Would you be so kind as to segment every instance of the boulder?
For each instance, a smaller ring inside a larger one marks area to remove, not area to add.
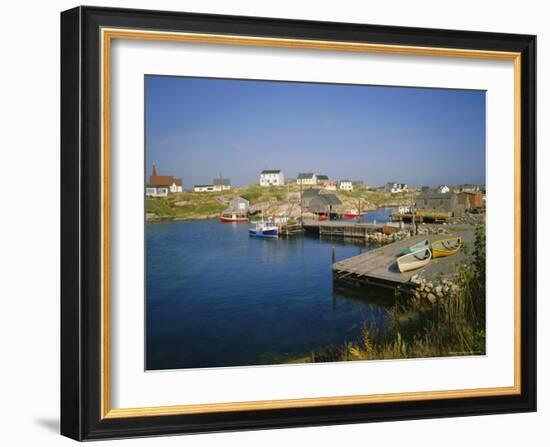
[[[432,293],[428,293],[426,298],[431,304],[435,304],[437,301],[437,296]]]

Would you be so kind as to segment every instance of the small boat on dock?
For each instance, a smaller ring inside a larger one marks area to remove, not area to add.
[[[278,227],[268,222],[258,221],[255,227],[249,229],[249,235],[254,237],[271,238],[278,238]]]
[[[224,223],[235,222],[246,222],[249,220],[247,216],[242,214],[232,213],[223,213],[219,218],[220,222]]]
[[[397,258],[397,265],[400,272],[402,273],[418,269],[425,266],[429,263],[432,258],[432,254],[430,248],[421,249]]]
[[[415,244],[405,248],[401,249],[397,256],[403,256],[422,249],[430,248],[430,242],[426,239]]]
[[[451,238],[443,239],[432,242],[432,252],[434,258],[449,256],[454,254],[459,251],[462,247],[463,241],[461,237],[453,237]]]

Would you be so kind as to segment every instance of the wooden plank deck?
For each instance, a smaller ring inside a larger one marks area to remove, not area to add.
[[[335,262],[332,267],[336,280],[348,278],[359,279],[369,282],[397,286],[409,283],[411,278],[420,273],[429,280],[439,274],[451,274],[456,264],[464,260],[463,250],[456,254],[448,257],[433,259],[426,267],[408,272],[403,273],[399,272],[396,262],[397,256],[400,250],[428,238],[430,242],[455,235],[420,235],[393,243],[341,261]],[[473,231],[465,231],[455,234],[465,238],[466,243],[471,243],[473,239]]]
[[[390,226],[398,228],[400,224],[392,223],[370,223],[336,220],[334,221],[305,221],[303,225],[305,230],[317,233],[321,236],[336,236],[349,237],[366,238],[368,234],[376,232],[381,232],[385,226]]]

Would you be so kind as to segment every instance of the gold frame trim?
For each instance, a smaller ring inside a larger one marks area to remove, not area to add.
[[[427,47],[277,38],[151,31],[111,28],[102,28],[101,35],[101,190],[101,294],[101,419],[210,413],[214,412],[253,411],[272,409],[306,408],[311,407],[422,400],[513,395],[521,393],[521,266],[520,262],[521,248],[521,53],[432,47]],[[272,400],[134,408],[111,408],[110,320],[110,123],[110,91],[111,43],[113,39],[121,39],[267,47],[407,55],[449,57],[514,61],[514,226],[515,230],[514,253],[515,286],[514,291],[514,385],[509,387],[481,388],[457,390],[413,392],[369,395],[337,396],[313,398]]]

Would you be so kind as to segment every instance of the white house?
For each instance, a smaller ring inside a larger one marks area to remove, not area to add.
[[[232,189],[231,188],[231,184],[230,179],[218,178],[217,179],[213,179],[213,184],[214,186],[219,188],[219,190],[223,191]]]
[[[450,192],[450,188],[446,185],[441,185],[437,188],[437,192],[441,194],[444,194]]]
[[[353,191],[353,182],[350,180],[340,180],[338,183],[338,189],[349,191]]]
[[[211,192],[220,191],[221,189],[220,187],[216,187],[215,185],[210,184],[208,185],[194,185],[194,192]]]
[[[393,194],[396,193],[404,192],[408,191],[408,186],[407,184],[392,182],[388,182],[385,187],[385,191]]]
[[[317,185],[317,178],[316,174],[312,173],[299,173],[297,179],[297,184],[300,185]]]
[[[283,172],[280,170],[263,170],[260,175],[260,186],[264,187],[277,186],[283,186],[285,182]]]
[[[146,188],[146,196],[149,197],[165,197],[171,192],[169,187],[167,186],[157,186],[147,185]]]

